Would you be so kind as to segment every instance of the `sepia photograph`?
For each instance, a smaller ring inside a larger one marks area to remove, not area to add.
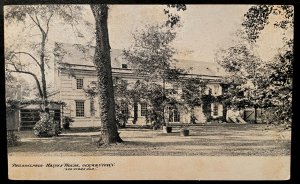
[[[87,180],[120,179],[221,180],[219,179],[289,180],[290,173],[292,115],[294,24],[294,5],[237,4],[34,4],[30,5],[4,5],[5,90],[8,170],[8,178],[14,180],[39,180],[76,179]]]

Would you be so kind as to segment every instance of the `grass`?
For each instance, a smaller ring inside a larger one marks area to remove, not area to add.
[[[190,136],[182,137],[179,135],[180,127],[173,127],[172,133],[166,134],[162,133],[162,130],[155,130],[137,127],[132,127],[124,128],[119,130],[121,138],[124,140],[124,143],[98,148],[92,143],[92,137],[99,134],[96,129],[90,129],[86,130],[76,129],[65,131],[58,137],[44,138],[37,138],[33,136],[32,131],[22,131],[17,134],[21,137],[21,143],[17,146],[8,148],[8,154],[13,155],[32,156],[36,155],[47,156],[96,156],[100,155],[125,156],[144,156],[148,155],[153,156],[242,156],[285,156],[290,155],[291,137],[291,131],[277,126],[270,126],[263,124],[217,124],[215,125],[208,125],[190,126]]]

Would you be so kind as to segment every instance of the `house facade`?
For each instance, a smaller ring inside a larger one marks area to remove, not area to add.
[[[66,105],[63,110],[63,114],[72,118],[74,121],[71,126],[74,127],[96,127],[100,126],[99,108],[97,95],[93,98],[86,93],[85,89],[90,88],[96,88],[96,73],[92,58],[94,50],[94,47],[85,47],[75,44],[67,44],[57,43],[56,48],[57,46],[60,53],[55,55],[54,78],[56,91],[58,91],[55,99],[64,102]],[[222,90],[221,80],[225,74],[218,65],[214,63],[196,61],[180,60],[176,64],[180,67],[192,66],[191,71],[184,77],[199,78],[208,81],[207,87],[211,90],[211,95],[216,97],[222,95],[223,88]],[[126,80],[129,85],[134,85],[137,80],[142,80],[143,78],[135,75],[126,61],[122,59],[121,50],[112,50],[111,55],[112,73],[113,77],[121,78],[122,80]],[[145,125],[147,122],[146,118],[149,107],[149,104],[145,103],[135,103],[128,106],[128,112],[129,116],[128,123],[134,123],[138,125]],[[169,123],[190,123],[190,110],[183,108],[176,108],[167,106],[165,110],[165,120]],[[221,103],[211,103],[210,105],[212,118],[223,117],[223,107]],[[196,123],[205,123],[206,121],[202,106],[197,106],[194,110],[197,119]],[[171,88],[176,90],[180,96],[182,90],[180,87],[170,83],[166,83],[166,89]]]

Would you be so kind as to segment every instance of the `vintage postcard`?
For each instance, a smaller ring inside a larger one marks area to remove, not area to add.
[[[8,178],[12,180],[286,180],[290,179],[292,108],[294,9],[293,5],[273,5],[161,4],[142,5],[134,4],[48,4],[40,5],[4,5],[5,82],[8,172]]]

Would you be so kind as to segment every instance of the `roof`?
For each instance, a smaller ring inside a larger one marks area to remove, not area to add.
[[[221,77],[226,75],[225,70],[218,64],[214,62],[209,62],[190,60],[177,60],[177,62],[175,62],[175,66],[181,68],[185,69],[189,72],[188,73],[197,75],[214,76],[219,76]]]
[[[93,60],[94,52],[95,49],[94,46],[85,46],[78,44],[63,43],[59,43],[65,53],[64,57],[63,58],[63,62],[65,63],[77,65],[94,66]],[[112,68],[121,68],[122,63],[124,63],[124,62],[122,58],[122,50],[120,49],[112,49],[111,52],[111,58]]]
[[[85,46],[78,44],[63,43],[59,43],[63,49],[66,54],[63,58],[63,63],[66,63],[74,65],[83,66],[94,66],[93,60],[94,50],[95,48],[92,46]],[[174,62],[174,65],[179,68],[187,69],[189,74],[199,75],[212,76],[218,76],[220,77],[225,76],[225,70],[221,66],[214,62],[210,62],[198,61],[179,59]],[[122,64],[128,63],[122,58],[122,49],[111,49],[111,62],[112,68],[122,68]]]
[[[31,110],[34,109],[41,109],[41,105],[39,104],[25,104],[24,106],[23,104],[21,109]],[[59,110],[61,107],[60,105],[56,104],[49,104],[49,109],[55,109]]]

